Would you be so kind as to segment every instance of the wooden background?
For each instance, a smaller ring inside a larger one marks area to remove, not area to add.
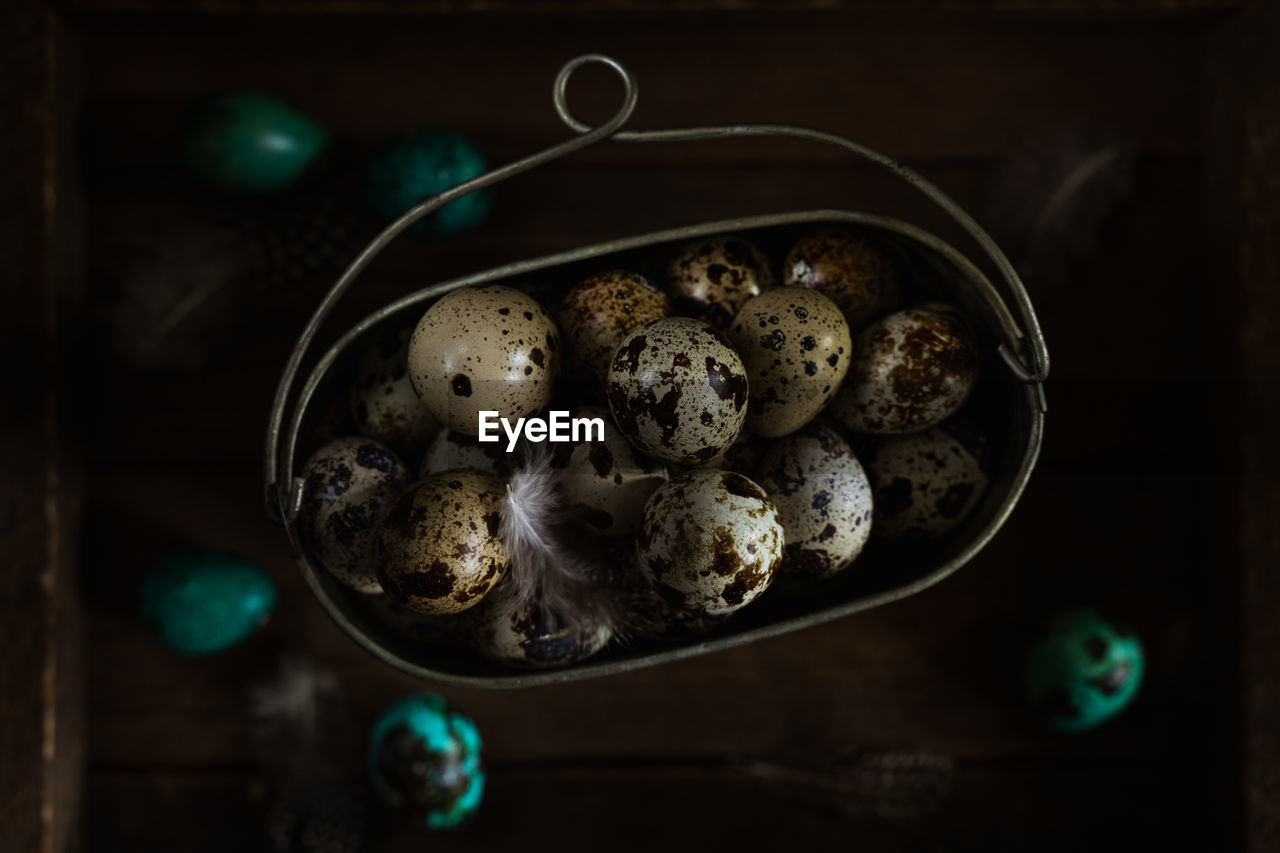
[[[12,719],[14,849],[197,850],[256,849],[272,794],[263,766],[278,758],[253,739],[246,698],[281,649],[312,656],[339,676],[355,728],[363,731],[385,704],[420,687],[361,652],[328,621],[300,582],[283,535],[261,511],[260,450],[274,380],[333,268],[302,269],[275,248],[321,232],[341,262],[372,225],[355,204],[324,213],[316,199],[347,199],[353,161],[387,135],[427,124],[464,132],[498,164],[564,138],[549,99],[559,64],[580,52],[605,52],[627,63],[641,84],[636,128],[770,120],[841,132],[907,161],[980,216],[1000,208],[999,179],[1015,161],[1054,141],[1118,139],[1134,146],[1132,177],[1091,252],[1031,286],[1053,358],[1045,452],[1025,497],[996,541],[960,573],[915,598],[802,633],[690,661],[589,682],[514,692],[440,691],[476,720],[485,738],[491,791],[471,828],[427,843],[383,813],[372,815],[374,849],[757,849],[1107,849],[1164,844],[1273,849],[1279,788],[1274,560],[1276,380],[1280,364],[1266,324],[1276,317],[1275,190],[1280,184],[1275,12],[1215,2],[1003,4],[811,4],[784,14],[769,3],[384,3],[369,14],[249,14],[262,3],[204,5],[80,0],[52,10],[18,3],[27,67],[43,100],[15,162],[40,161],[61,191],[53,208],[27,171],[5,177],[57,215],[26,241],[60,263],[32,264],[57,310],[26,305],[16,278],[5,293],[44,337],[45,391],[43,452],[20,461],[33,488],[72,517],[83,499],[83,533],[63,532],[68,548],[14,564],[64,568],[57,583],[8,595],[9,619],[37,638],[26,670],[5,660],[15,684],[28,684],[59,640],[73,648],[58,658],[85,700],[30,689],[32,715]],[[735,215],[833,205],[886,211],[955,236],[919,199],[836,153],[787,142],[603,147],[505,184],[484,227],[444,242],[403,241],[369,271],[330,332],[399,295],[465,271],[627,234]],[[346,152],[312,196],[247,207],[215,198],[187,183],[174,159],[174,135],[193,98],[233,86],[276,92],[333,129]],[[1149,677],[1134,708],[1098,733],[1064,739],[1039,730],[1020,705],[1017,670],[1027,634],[1045,615],[1085,602],[1135,624],[1148,644]],[[135,589],[150,560],[177,544],[231,549],[263,564],[280,585],[280,604],[266,632],[215,660],[185,661],[156,645],[136,620]],[[753,773],[764,764],[817,773],[848,753],[911,757],[934,774],[877,774],[839,796]],[[76,761],[62,768],[33,745],[60,743],[40,721],[83,708],[83,804],[75,797]],[[588,119],[606,116],[617,91],[601,77],[574,82],[573,102]],[[160,334],[182,293],[201,286],[213,294]],[[45,816],[34,822],[20,793],[38,777]],[[75,615],[83,622],[84,667],[75,664]],[[71,599],[72,618],[44,618]]]

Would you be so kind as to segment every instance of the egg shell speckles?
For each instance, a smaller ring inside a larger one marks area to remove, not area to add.
[[[553,463],[562,468],[559,482],[568,507],[573,511],[584,529],[594,534],[608,536],[633,535],[639,528],[645,503],[653,492],[668,479],[667,467],[632,447],[615,427],[605,409],[596,407],[584,407],[572,416],[578,418],[599,418],[604,424],[604,441],[581,441],[574,445],[554,445],[558,456],[561,448],[570,448],[568,456]]]
[[[977,381],[979,362],[977,345],[964,318],[948,306],[933,303],[897,312],[865,328],[854,343],[854,358],[848,374],[830,409],[832,415],[855,432],[896,434],[917,431],[937,424],[957,411],[968,398]]]
[[[716,470],[696,470],[683,473],[658,489],[646,504],[642,528],[637,537],[637,554],[642,569],[656,591],[678,611],[713,615],[730,613],[754,601],[770,584],[783,555],[784,533],[778,511],[760,487],[740,474]]]
[[[785,532],[785,556],[780,570],[784,576],[823,578],[831,576],[850,565],[868,541],[872,526],[872,490],[866,473],[847,443],[829,428],[812,426],[774,444],[759,465],[757,480],[777,507]]]
[[[600,652],[613,637],[612,629],[602,625],[579,625],[571,627],[550,623],[537,605],[526,609],[518,608],[511,597],[500,590],[467,615],[463,637],[488,659],[517,668],[540,669],[572,665],[583,661]]]
[[[732,445],[743,428],[747,414],[748,380],[740,357],[721,333],[701,321],[676,317],[657,320],[633,332],[620,347],[611,364],[607,386],[610,408],[620,432],[641,450],[663,461],[691,464],[710,461]]]
[[[476,436],[467,435],[444,428],[438,431],[428,446],[419,467],[419,478],[425,478],[431,475],[454,469],[469,468],[493,474],[504,480],[509,478],[519,457],[523,438],[514,452],[508,453],[506,449],[508,442],[505,434],[499,442],[480,442]]]
[[[897,272],[891,258],[868,239],[845,228],[829,227],[820,229],[800,239],[789,252],[783,268],[784,284],[811,288],[829,297],[844,313],[851,329],[858,330],[880,313],[893,310],[898,298]]]
[[[407,451],[418,450],[425,446],[439,428],[439,423],[417,396],[408,374],[407,361],[409,329],[375,343],[366,350],[360,359],[356,379],[349,393],[349,403],[354,423],[360,433],[396,448]]]
[[[604,383],[611,360],[618,347],[630,332],[649,322],[672,314],[671,304],[666,294],[659,290],[641,274],[623,270],[614,270],[590,276],[571,289],[560,305],[558,313],[559,324],[567,346],[567,362],[569,367],[590,369]]]
[[[889,437],[877,441],[865,461],[873,490],[874,510],[873,529],[876,535],[888,538],[935,538],[953,529],[976,507],[988,485],[988,477],[977,458],[959,441],[942,428],[933,428],[920,433]]]
[[[302,471],[303,493],[300,515],[302,529],[320,561],[331,574],[348,587],[362,593],[376,593],[382,590],[370,559],[376,529],[388,505],[412,479],[401,459],[388,447],[372,439],[348,437],[335,440],[316,450]]]
[[[727,329],[740,309],[749,299],[774,285],[774,277],[767,257],[756,247],[742,238],[730,236],[712,238],[687,246],[673,259],[668,268],[666,286],[677,314],[706,321],[718,329]]]
[[[477,605],[502,577],[506,560],[505,551],[498,535],[500,511],[506,488],[496,476],[479,471],[464,469],[434,475],[419,481],[401,494],[387,509],[375,538],[374,565],[384,590],[392,600],[417,612],[435,614],[457,613]]]
[[[460,288],[442,297],[425,312],[410,339],[408,363],[411,380],[419,397],[438,420],[455,430],[472,436],[479,433],[478,413],[486,409],[514,421],[544,408],[551,397],[553,383],[559,374],[561,353],[560,335],[553,321],[539,303],[522,292],[498,284]]]
[[[742,358],[749,380],[750,400],[747,424],[752,431],[767,438],[785,436],[804,426],[831,401],[850,367],[852,347],[848,324],[836,304],[820,293],[806,288],[782,287],[760,294],[746,303],[735,321],[729,336]]]

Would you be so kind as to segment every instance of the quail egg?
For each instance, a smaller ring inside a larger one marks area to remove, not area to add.
[[[383,444],[368,438],[347,437],[334,440],[317,450],[302,470],[303,492],[300,514],[303,530],[324,567],[346,586],[363,593],[378,593],[381,588],[370,559],[375,532],[385,510],[400,491],[412,480],[401,458]]]
[[[445,471],[462,468],[469,468],[491,473],[505,480],[512,474],[519,456],[520,444],[513,452],[507,453],[507,440],[504,436],[500,442],[480,442],[477,437],[460,433],[445,428],[438,431],[427,447],[419,468],[419,477],[422,478]]]
[[[616,423],[623,435],[641,450],[663,461],[692,464],[711,460],[729,448],[741,432],[747,415],[748,379],[739,356],[722,334],[701,321],[678,317],[659,319],[630,333],[618,350],[610,367],[607,390],[610,407]]]
[[[419,613],[444,614],[460,612],[476,605],[503,576],[507,556],[499,535],[500,511],[505,495],[505,484],[493,475],[467,468],[438,474],[421,480],[406,490],[388,507],[375,537],[373,562],[383,589],[393,601]]]
[[[633,596],[627,627],[628,635],[642,639],[662,642],[687,639],[706,635],[717,629],[730,619],[732,614],[713,615],[677,609],[653,587],[647,584]]]
[[[678,611],[715,615],[731,613],[754,600],[769,587],[783,555],[784,533],[778,511],[760,487],[740,474],[718,470],[694,470],[678,475],[655,491],[645,506],[643,524],[636,541],[640,567],[656,591]]]
[[[639,527],[645,501],[668,477],[666,467],[631,446],[613,424],[606,409],[584,406],[574,417],[592,420],[600,428],[575,444],[561,464],[560,485],[568,506],[589,532],[609,536],[633,535]]]
[[[978,347],[965,319],[952,307],[939,303],[931,303],[897,312],[867,327],[855,341],[853,362],[843,385],[832,404],[830,413],[854,432],[897,434],[917,431],[939,423],[957,411],[968,398],[975,385],[979,368]]]
[[[735,319],[730,336],[746,367],[750,390],[748,428],[767,439],[787,435],[804,426],[830,402],[849,368],[852,348],[848,324],[836,304],[819,292],[803,288],[781,286],[750,299]]]
[[[435,417],[452,429],[470,435],[479,435],[479,412],[489,410],[513,421],[546,407],[560,368],[560,337],[554,323],[539,303],[525,293],[500,285],[463,287],[443,296],[423,314],[410,340],[408,359],[410,377],[418,395]]]
[[[415,392],[407,371],[407,357],[410,332],[406,330],[398,335],[389,336],[369,347],[359,361],[356,379],[349,393],[350,408],[357,429],[362,434],[404,451],[420,450],[438,430],[439,424]]]
[[[666,286],[677,314],[706,321],[718,329],[727,329],[743,305],[752,297],[773,286],[773,274],[767,257],[756,247],[738,236],[710,238],[685,247],[668,266]]]
[[[464,635],[482,655],[497,662],[520,668],[550,668],[575,664],[594,656],[608,644],[613,635],[612,627],[602,624],[565,624],[543,612],[540,606],[519,607],[512,596],[503,589],[490,596],[468,616]]]
[[[866,473],[847,443],[828,427],[814,425],[776,442],[761,461],[756,479],[777,507],[785,532],[785,554],[780,571],[784,576],[826,578],[849,566],[859,554],[870,536],[872,524],[872,492]]]
[[[594,275],[577,284],[564,298],[558,312],[559,323],[567,348],[567,367],[590,370],[603,384],[613,356],[623,339],[636,328],[649,322],[672,314],[669,298],[640,274],[623,270],[614,270]]]
[[[815,289],[828,297],[843,311],[851,329],[858,330],[877,315],[894,309],[898,295],[897,273],[893,261],[867,238],[846,228],[827,226],[800,239],[788,253],[783,270],[784,284]]]
[[[873,491],[875,533],[886,538],[934,538],[954,529],[976,506],[989,484],[978,454],[940,426],[918,433],[885,437],[875,442],[866,458],[866,465]]]

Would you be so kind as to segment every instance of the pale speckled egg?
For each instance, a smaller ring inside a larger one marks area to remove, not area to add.
[[[713,615],[731,613],[754,600],[767,589],[783,556],[784,532],[777,509],[757,484],[737,473],[718,470],[694,470],[678,475],[655,491],[645,507],[642,529],[637,536],[637,554],[642,570],[655,589],[675,610]]]
[[[590,658],[606,647],[613,636],[612,628],[602,624],[564,624],[542,612],[542,608],[536,605],[521,609],[505,590],[500,590],[467,615],[463,636],[479,653],[491,660],[517,668],[542,669],[572,665]]]
[[[499,442],[480,442],[478,437],[457,432],[445,428],[438,431],[427,447],[419,467],[419,479],[445,471],[463,468],[470,468],[493,474],[504,480],[509,478],[519,457],[522,438],[513,452],[507,453],[508,440],[504,434]]]
[[[498,284],[460,288],[442,297],[425,312],[416,327],[409,344],[408,364],[411,380],[418,395],[435,417],[454,430],[475,436],[479,433],[478,412],[488,410],[514,421],[546,407],[560,368],[560,335],[552,319],[536,300],[524,293]]]
[[[784,284],[811,288],[829,297],[844,313],[850,327],[856,331],[878,315],[892,310],[896,306],[899,289],[895,265],[888,255],[867,238],[843,227],[826,227],[811,233],[800,239],[788,253],[783,270]]]
[[[829,411],[839,421],[854,432],[895,434],[917,431],[937,424],[957,411],[969,397],[977,380],[979,368],[978,347],[968,324],[955,308],[939,303],[931,303],[897,312],[867,327],[855,340],[853,364]]]
[[[761,294],[748,301],[735,320],[729,336],[747,368],[750,396],[747,424],[752,431],[767,438],[783,437],[806,425],[831,401],[850,367],[852,348],[849,327],[841,311],[831,300],[817,291],[795,287],[780,287]]]
[[[370,438],[346,437],[331,441],[313,454],[302,470],[303,492],[300,510],[301,528],[325,568],[343,584],[359,592],[371,594],[382,590],[370,557],[377,527],[387,507],[412,478],[399,456],[383,444]]]
[[[882,438],[875,442],[866,456],[866,465],[873,491],[874,509],[873,532],[885,538],[935,538],[953,529],[975,508],[987,488],[989,480],[971,442],[961,442],[942,426],[916,433]]]
[[[605,409],[597,407],[584,407],[573,414],[574,418],[598,419],[603,425],[603,440],[582,440],[573,445],[555,445],[556,449],[569,448],[570,452],[554,462],[561,470],[559,483],[569,510],[573,512],[583,528],[596,535],[619,536],[634,534],[639,528],[645,503],[651,495],[668,477],[666,466],[633,448],[616,428]],[[589,438],[596,439],[594,431]]]
[[[439,428],[439,423],[417,396],[408,374],[407,359],[410,331],[406,330],[376,342],[365,351],[359,361],[356,377],[349,394],[349,405],[356,428],[362,434],[404,451],[415,451],[425,446]]]
[[[564,298],[558,310],[559,327],[565,339],[567,364],[570,368],[591,370],[603,384],[607,375],[611,360],[618,347],[629,333],[650,321],[671,315],[672,308],[668,297],[641,274],[624,270],[613,270],[594,275],[577,284]]]
[[[741,237],[728,236],[711,238],[686,246],[671,262],[667,271],[666,287],[677,314],[706,321],[718,329],[727,329],[740,309],[749,299],[774,285],[774,277],[767,257],[756,247]]]
[[[622,434],[645,453],[665,461],[689,464],[710,461],[731,446],[742,430],[747,415],[748,381],[741,359],[722,334],[704,322],[687,318],[673,317],[658,320],[636,330],[623,342],[611,363],[607,386],[610,409]]]
[[[762,460],[756,478],[777,508],[783,524],[786,544],[780,576],[816,579],[830,577],[853,563],[869,539],[872,527],[872,490],[866,473],[848,444],[831,429],[815,425],[775,443]]]
[[[506,560],[505,548],[498,536],[501,506],[505,496],[505,484],[493,475],[475,470],[463,469],[440,473],[419,481],[399,495],[386,511],[375,537],[374,566],[383,589],[393,601],[419,613],[444,614],[460,612],[478,604],[503,576]]]

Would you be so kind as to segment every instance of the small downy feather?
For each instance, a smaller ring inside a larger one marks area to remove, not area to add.
[[[552,454],[543,445],[531,445],[509,480],[507,497],[501,510],[499,533],[507,554],[508,578],[504,583],[516,609],[540,608],[547,625],[576,630],[592,630],[601,627],[617,630],[624,608],[607,571],[569,544],[571,539],[564,526],[569,517],[557,488],[560,472],[552,465]]]

